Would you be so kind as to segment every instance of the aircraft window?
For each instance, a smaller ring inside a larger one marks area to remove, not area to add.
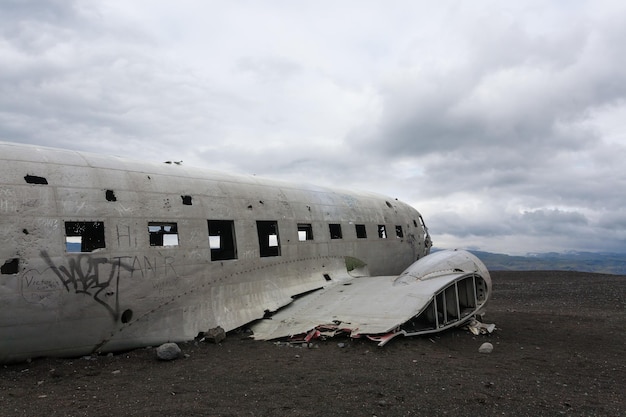
[[[313,232],[312,225],[310,224],[299,223],[297,226],[298,228],[298,237],[299,241],[302,241],[313,240]]]
[[[211,261],[222,260],[235,259],[237,258],[234,221],[230,220],[208,220],[209,244],[211,251]]]
[[[105,239],[103,222],[65,222],[66,250],[69,253],[92,252],[98,249],[105,248]]]
[[[355,226],[356,234],[357,238],[367,238],[367,234],[365,225],[361,224],[356,224]]]
[[[395,226],[396,232],[396,237],[398,238],[402,238],[404,237],[403,230],[401,225],[397,225]]]
[[[415,227],[418,227],[418,225],[416,221],[414,220],[413,219],[413,223]]]
[[[105,195],[107,201],[112,202],[118,201],[113,190],[106,190]]]
[[[383,238],[383,239],[387,238],[386,230],[386,226],[384,225],[378,225],[378,232],[379,238]]]
[[[32,184],[47,185],[48,183],[47,179],[44,177],[37,176],[31,175],[26,175],[24,178],[27,183]]]
[[[330,238],[333,239],[342,239],[342,234],[341,225],[339,224],[329,224]]]
[[[257,221],[257,228],[260,252],[260,256],[263,257],[280,256],[280,247],[277,221]]]
[[[150,246],[178,246],[179,244],[177,227],[177,223],[153,222],[149,222],[148,226]]]

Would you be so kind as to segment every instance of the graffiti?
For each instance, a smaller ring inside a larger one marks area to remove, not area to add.
[[[60,293],[63,289],[62,284],[56,279],[49,277],[47,273],[50,269],[49,268],[41,272],[36,269],[31,269],[24,272],[21,282],[21,294],[26,302],[37,304],[45,304],[49,302],[54,302],[59,297]]]
[[[59,220],[57,219],[45,218],[38,218],[34,221],[36,221],[37,227],[41,227],[46,229],[57,230],[59,226]]]
[[[255,259],[259,256],[259,252],[256,250],[246,250],[240,252],[239,257],[241,259]]]
[[[90,296],[110,313],[114,320],[119,319],[119,286],[121,271],[131,271],[129,266],[122,262],[125,257],[115,257],[110,260],[103,257],[95,257],[88,255],[81,255],[68,259],[68,266],[56,266],[46,251],[42,251],[41,256],[60,281],[66,291]]]
[[[137,256],[132,257],[132,262],[130,267],[131,279],[137,273],[141,274],[142,278],[150,277],[151,278],[158,278],[179,277],[174,267],[174,258],[170,256],[164,256],[159,253],[160,257],[147,258],[149,257],[143,255],[143,259]]]
[[[17,205],[15,202],[8,200],[4,199],[0,199],[0,211],[7,213],[9,213],[17,211]]]
[[[17,205],[14,201],[15,196],[14,194],[14,190],[10,189],[0,188],[0,211],[6,213],[13,212],[17,209]]]
[[[48,268],[42,272],[32,269],[25,272],[22,279],[22,295],[27,302],[40,303],[51,298],[64,290],[69,293],[81,294],[91,296],[95,302],[104,307],[114,320],[118,320],[120,316],[120,284],[124,279],[145,278],[151,279],[153,288],[161,288],[171,285],[170,278],[179,278],[174,265],[175,258],[159,254],[151,258],[144,256],[123,256],[108,258],[84,254],[68,257],[66,265],[57,265],[45,250],[40,253]],[[164,283],[156,280],[165,279]]]
[[[67,201],[62,201],[61,203],[63,208],[62,208],[64,212],[72,213],[76,215],[80,213],[84,209],[88,207],[85,201],[77,201],[69,200]]]
[[[134,242],[135,248],[137,245],[136,236],[133,243],[133,240],[131,231],[131,227],[127,225],[116,225],[116,229],[117,243],[118,247],[132,247]]]
[[[127,216],[131,214],[132,214],[133,210],[131,207],[126,207],[122,204],[118,202],[115,208],[121,217]]]
[[[0,191],[0,212],[9,213],[14,213],[37,210],[48,198],[46,192],[42,190],[29,189],[27,190],[16,188],[2,188]]]

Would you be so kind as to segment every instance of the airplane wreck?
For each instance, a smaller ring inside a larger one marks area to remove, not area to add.
[[[265,180],[252,176],[237,176],[172,164],[144,163],[117,157],[0,142],[0,364],[44,356],[62,357],[118,351],[164,343],[191,340],[217,326],[229,331],[250,323],[256,339],[265,340],[300,335],[305,339],[347,332],[352,337],[367,337],[383,345],[394,337],[427,334],[465,324],[483,309],[491,294],[491,278],[483,263],[467,251],[440,251],[430,254],[431,240],[421,214],[405,203],[375,194]]]

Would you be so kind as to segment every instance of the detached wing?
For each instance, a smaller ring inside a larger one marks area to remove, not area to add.
[[[339,282],[296,300],[267,319],[257,322],[252,328],[256,339],[266,340],[304,334],[312,335],[321,332],[331,335],[338,331],[349,332],[352,337],[366,336],[383,344],[397,335],[409,336],[436,332],[465,323],[484,307],[490,296],[491,280],[485,265],[473,255],[465,251],[440,251],[418,260],[397,277],[361,277]]]

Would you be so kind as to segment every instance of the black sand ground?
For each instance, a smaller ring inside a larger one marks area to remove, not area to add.
[[[496,323],[498,329],[489,336],[477,336],[460,329],[429,337],[399,338],[382,348],[367,340],[332,339],[317,342],[314,348],[291,347],[241,338],[232,333],[222,344],[180,344],[187,357],[171,362],[156,361],[154,349],[143,349],[122,354],[85,359],[39,359],[29,363],[0,366],[0,416],[320,416],[324,415],[383,416],[626,416],[626,277],[572,272],[496,272],[492,273],[495,291],[484,321]],[[478,354],[478,347],[487,340],[495,346],[491,354]]]

